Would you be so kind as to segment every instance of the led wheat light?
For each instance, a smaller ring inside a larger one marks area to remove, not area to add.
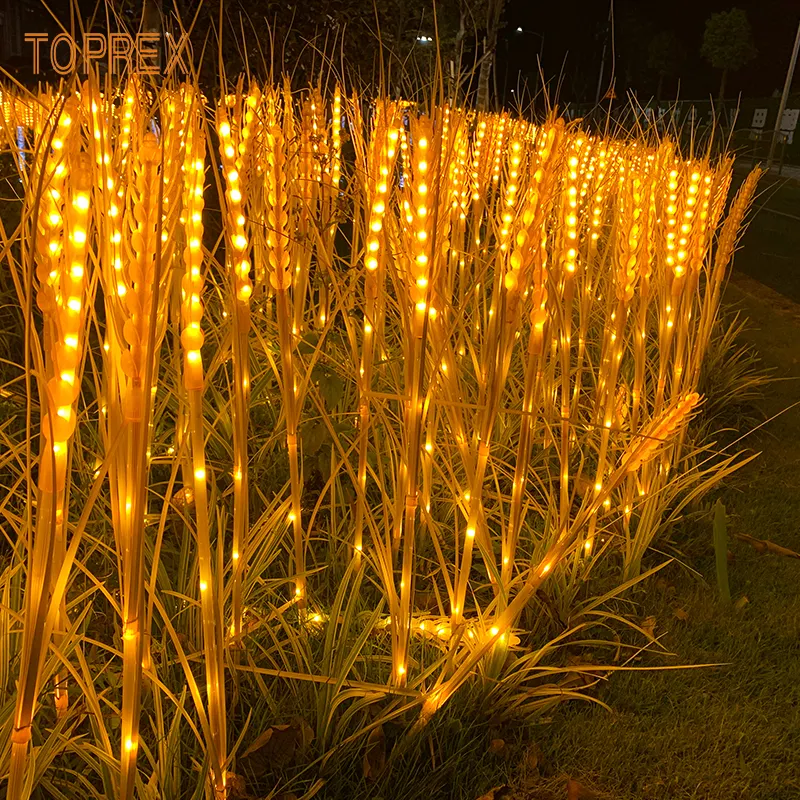
[[[35,242],[36,275],[39,285],[36,302],[43,314],[45,355],[43,396],[48,406],[41,425],[36,525],[29,546],[29,566],[26,586],[22,653],[13,728],[11,734],[12,749],[8,788],[9,796],[21,796],[28,747],[42,672],[53,628],[63,631],[69,626],[63,596],[55,583],[66,555],[66,527],[69,504],[67,473],[70,442],[74,433],[83,362],[84,332],[88,294],[87,260],[90,199],[90,173],[87,155],[80,153],[79,106],[73,95],[54,108],[53,117],[43,128],[37,149],[38,160],[31,179],[43,179],[44,202],[40,203]],[[68,700],[63,676],[55,675],[55,707],[60,716],[66,712]]]
[[[370,401],[368,395],[372,385],[376,338],[383,327],[383,314],[385,306],[382,300],[386,268],[386,239],[384,231],[384,218],[386,214],[392,175],[397,154],[399,135],[395,120],[396,110],[392,104],[381,103],[376,106],[375,121],[365,168],[367,230],[365,235],[364,276],[365,307],[359,379],[359,423],[358,494],[356,510],[354,541],[355,558],[359,561],[363,548],[363,534],[366,499],[367,466],[370,420]]]
[[[186,93],[186,129],[183,173],[185,184],[183,204],[185,243],[183,258],[185,271],[182,279],[181,340],[184,355],[183,376],[185,389],[188,393],[191,469],[197,530],[200,600],[203,628],[207,693],[213,758],[212,765],[216,793],[219,798],[225,798],[226,725],[224,674],[224,624],[222,612],[222,578],[214,572],[209,523],[202,398],[204,382],[201,350],[204,340],[202,328],[203,256],[203,193],[205,170],[205,144],[200,116],[203,109],[199,100],[188,87]],[[239,554],[233,550],[233,570],[238,569]]]
[[[128,182],[118,191],[119,209],[126,209],[119,228],[112,224],[113,235],[123,247],[119,252],[130,253],[130,261],[116,260],[103,268],[106,316],[114,333],[106,338],[109,348],[107,365],[113,374],[107,385],[115,393],[108,397],[108,442],[120,441],[108,467],[111,492],[118,505],[114,515],[117,540],[123,545],[121,558],[123,675],[121,722],[121,797],[132,797],[138,755],[142,676],[144,664],[149,661],[149,622],[145,594],[145,521],[153,404],[160,344],[164,336],[172,267],[170,235],[179,215],[177,172],[183,162],[179,152],[183,142],[176,129],[160,141],[146,128],[136,92],[126,92],[117,163],[127,165]],[[127,203],[121,201],[127,191]]]
[[[435,266],[432,262],[437,247],[433,240],[434,218],[432,205],[439,198],[438,150],[432,145],[433,127],[428,117],[418,117],[412,130],[414,141],[412,171],[403,203],[406,219],[407,272],[399,279],[404,289],[407,305],[404,311],[408,336],[405,370],[405,379],[408,395],[404,410],[405,439],[395,503],[394,550],[402,549],[399,616],[394,634],[395,642],[393,656],[394,678],[399,685],[405,685],[407,672],[407,655],[412,607],[415,529],[418,501],[418,473],[420,461],[421,434],[424,423],[425,339],[429,313],[430,277]]]
[[[289,521],[292,527],[294,544],[295,596],[300,608],[304,608],[306,599],[305,561],[300,499],[300,475],[297,428],[299,411],[298,382],[294,366],[294,341],[289,291],[292,284],[291,254],[288,225],[289,221],[289,200],[287,188],[287,171],[284,135],[277,125],[265,133],[265,194],[267,198],[267,235],[268,271],[270,283],[275,293],[276,313],[281,355],[282,394],[286,419],[286,440],[290,467],[291,510]]]
[[[217,106],[217,130],[226,189],[224,193],[227,268],[230,284],[228,307],[233,326],[232,335],[233,376],[234,492],[232,553],[237,554],[232,560],[233,604],[232,630],[235,641],[239,642],[242,626],[242,580],[246,569],[249,528],[249,461],[247,455],[250,392],[249,337],[251,326],[250,298],[253,292],[247,220],[244,214],[245,195],[249,184],[249,152],[251,127],[256,120],[254,110],[240,92]],[[250,96],[257,103],[259,95],[255,88]]]

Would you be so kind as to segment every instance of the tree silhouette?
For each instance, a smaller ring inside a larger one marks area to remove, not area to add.
[[[701,54],[714,68],[722,70],[719,94],[719,100],[723,101],[728,73],[736,71],[758,55],[753,43],[751,27],[745,11],[734,7],[728,11],[711,14],[706,22]]]

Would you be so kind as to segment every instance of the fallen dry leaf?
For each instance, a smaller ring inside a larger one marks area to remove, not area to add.
[[[681,608],[674,609],[674,615],[677,619],[685,622],[689,620],[689,614],[686,610]]]
[[[749,603],[749,599],[745,594],[738,599],[734,605],[735,610],[741,610]]]
[[[657,621],[655,616],[647,616],[642,622],[640,626],[645,633],[651,638],[655,638],[654,634]]]
[[[295,759],[296,755],[308,746],[314,737],[313,731],[305,720],[300,719],[288,724],[275,725],[270,727],[258,736],[254,742],[243,752],[242,759],[247,759],[249,767],[257,774],[262,774],[270,766],[282,767],[288,765]]]
[[[251,797],[247,791],[245,782],[243,777],[232,772],[227,772],[226,777],[226,784],[231,800],[247,800]]]
[[[567,786],[567,800],[599,800],[599,795],[592,791],[573,779],[568,779]]]
[[[758,553],[770,553],[796,559],[800,559],[800,554],[792,550],[776,544],[768,540],[762,540],[745,534],[735,533],[734,536],[741,541],[745,542],[755,549]]]
[[[525,756],[524,765],[526,769],[532,772],[538,772],[542,759],[542,751],[538,744],[534,743],[528,747]]]
[[[386,766],[386,750],[385,737],[382,726],[380,725],[371,731],[368,737],[365,751],[363,759],[363,771],[364,777],[368,780],[374,781],[379,778]]]
[[[493,754],[498,754],[502,753],[505,749],[506,743],[502,738],[495,738],[491,740],[489,748],[489,752]]]

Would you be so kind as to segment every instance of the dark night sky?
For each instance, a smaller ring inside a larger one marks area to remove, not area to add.
[[[699,55],[706,20],[711,13],[736,7],[745,9],[752,27],[758,57],[729,78],[726,96],[734,99],[740,91],[746,96],[769,96],[782,88],[800,14],[800,0],[670,0],[663,2],[648,0],[615,0],[616,60],[617,93],[620,97],[626,89],[636,90],[641,101],[653,93],[657,79],[646,67],[647,46],[654,33],[671,29],[682,42],[687,53],[680,84],[680,98],[701,99],[717,94],[720,76]],[[536,57],[542,41],[535,33],[544,35],[544,72],[553,89],[563,73],[561,96],[563,101],[594,100],[603,41],[602,32],[609,14],[608,0],[508,0],[505,13],[506,26],[499,49],[498,89],[505,81],[508,91],[516,85],[518,71],[535,75]],[[664,98],[675,98],[678,91],[678,80],[671,80],[664,85]],[[639,64],[626,75],[626,65]],[[530,33],[516,34],[518,25]],[[800,85],[800,74],[794,86]]]
[[[662,98],[699,100],[717,96],[720,77],[699,55],[706,20],[711,13],[737,7],[747,11],[759,56],[738,72],[729,76],[726,97],[732,100],[741,92],[745,97],[769,97],[782,88],[800,14],[800,0],[614,0],[617,97],[624,98],[625,91],[634,91],[641,102],[654,95],[658,78],[647,66],[647,48],[652,37],[661,31],[672,31],[682,43],[687,56],[681,70],[680,87],[677,79],[667,79],[663,88]],[[543,43],[543,65],[550,98],[562,103],[594,101],[610,0],[506,0],[504,26],[498,43],[497,88],[508,103],[514,99],[511,89],[527,79],[529,88],[539,84],[536,57]],[[64,9],[60,17],[67,20],[69,0],[50,0],[51,7]],[[611,62],[610,38],[603,91],[608,87]],[[270,4],[264,0],[253,0],[254,7],[264,10]],[[794,90],[800,94],[800,71],[798,67]],[[94,7],[96,0],[85,0],[86,8]],[[26,5],[37,6],[41,0],[28,0]],[[371,7],[373,0],[357,0]],[[139,6],[142,0],[133,0],[131,6]]]

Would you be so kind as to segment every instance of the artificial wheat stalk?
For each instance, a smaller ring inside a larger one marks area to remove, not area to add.
[[[139,719],[143,662],[148,632],[145,603],[145,523],[150,421],[158,349],[165,329],[165,299],[169,294],[170,263],[164,263],[159,240],[162,228],[161,206],[165,188],[159,177],[159,166],[164,164],[163,153],[154,134],[148,132],[132,145],[130,153],[133,182],[132,219],[128,223],[132,261],[119,271],[115,295],[107,293],[108,318],[121,317],[123,321],[118,368],[122,371],[117,383],[121,391],[121,435],[123,440],[109,471],[110,479],[118,484],[117,493],[122,506],[119,516],[121,527],[118,539],[122,546],[122,600],[123,690],[121,725],[121,774],[120,795],[125,800],[133,796],[139,740]]]
[[[601,493],[605,478],[609,445],[617,397],[617,385],[624,348],[624,341],[629,309],[638,275],[637,266],[642,239],[642,205],[641,182],[637,176],[621,173],[619,187],[616,247],[613,255],[614,265],[614,292],[616,304],[612,306],[609,298],[609,307],[614,309],[607,323],[604,345],[604,393],[598,397],[599,408],[597,419],[600,423],[600,440],[594,486],[594,493]],[[593,516],[584,547],[587,555],[591,555],[597,518]]]
[[[433,261],[437,254],[434,238],[434,205],[439,198],[438,155],[433,142],[433,126],[427,117],[419,117],[413,120],[412,132],[414,136],[413,170],[408,183],[409,187],[403,203],[406,221],[405,230],[408,256],[404,273],[397,279],[407,302],[403,312],[406,334],[405,384],[407,395],[404,411],[404,441],[396,494],[393,549],[397,553],[402,548],[399,617],[393,626],[393,678],[400,686],[405,685],[412,606],[414,572],[415,528],[418,500],[418,477],[422,432],[425,416],[424,394],[426,334],[429,305],[429,285],[436,266]]]
[[[385,280],[386,243],[383,233],[383,222],[389,200],[390,178],[393,171],[399,135],[396,125],[394,107],[387,103],[378,103],[375,109],[375,119],[365,177],[366,186],[367,222],[364,287],[365,309],[359,375],[359,404],[358,489],[354,535],[355,558],[359,562],[363,547],[363,534],[366,497],[367,461],[370,430],[370,393],[372,384],[376,335],[382,328],[382,315],[384,307],[382,296]]]
[[[638,260],[638,305],[633,343],[635,370],[632,393],[631,428],[633,432],[638,431],[641,411],[646,400],[646,342],[648,326],[648,311],[651,300],[651,283],[653,276],[653,266],[656,256],[656,196],[658,185],[658,178],[664,163],[671,154],[670,146],[661,145],[654,157],[655,163],[649,168],[643,189],[643,235],[642,239],[643,257]]]
[[[297,428],[299,408],[299,386],[295,368],[291,305],[288,294],[292,283],[291,256],[289,230],[289,204],[285,146],[283,133],[277,125],[265,133],[265,193],[267,200],[267,253],[269,262],[268,273],[271,286],[275,292],[276,314],[281,355],[281,387],[286,424],[286,440],[289,459],[291,494],[291,508],[289,519],[293,531],[294,551],[295,597],[301,609],[305,607],[306,599],[305,561],[300,499],[301,483],[299,464]]]
[[[208,712],[211,736],[211,768],[216,796],[222,800],[226,797],[226,721],[224,675],[224,625],[222,613],[222,575],[214,575],[209,523],[202,400],[204,383],[201,350],[204,339],[201,325],[202,317],[203,264],[202,239],[203,188],[205,169],[205,144],[201,123],[202,105],[187,86],[186,93],[184,181],[184,226],[186,243],[183,255],[185,270],[182,284],[181,322],[182,326],[181,339],[184,355],[183,374],[184,384],[188,397],[191,464],[192,469],[197,533],[200,601],[203,626]],[[235,567],[240,557],[235,549],[231,555]]]
[[[337,83],[334,91],[329,143],[323,135],[316,134],[317,146],[316,157],[320,163],[317,172],[320,185],[319,217],[318,221],[319,229],[316,235],[316,245],[317,265],[324,275],[324,279],[320,274],[318,281],[317,318],[319,327],[324,327],[330,316],[330,306],[329,287],[332,282],[331,275],[334,268],[334,248],[340,213],[339,187],[341,178],[341,145],[342,105],[340,88]],[[324,129],[324,121],[315,117],[316,130]],[[324,103],[320,95],[318,100],[324,111]]]
[[[739,232],[755,193],[759,179],[764,172],[756,167],[749,174],[739,189],[722,226],[712,264],[708,271],[708,283],[704,296],[700,331],[695,343],[695,360],[692,371],[694,384],[697,381],[702,363],[702,355],[706,352],[711,336],[713,323],[716,318],[724,276],[732,258]],[[727,180],[720,183],[712,212],[712,226],[715,226],[719,218],[730,179],[729,172]]]
[[[561,303],[561,331],[558,342],[561,353],[561,413],[560,462],[561,466],[560,485],[560,515],[559,524],[562,529],[566,527],[570,504],[569,489],[569,451],[572,399],[570,394],[573,310],[576,270],[578,265],[577,212],[578,191],[577,184],[580,147],[574,139],[567,161],[567,175],[564,182],[566,190],[562,199],[562,223],[559,227],[562,236],[560,264],[561,274],[560,290],[563,299]]]
[[[654,456],[655,452],[671,437],[680,426],[684,424],[688,416],[701,399],[697,392],[692,392],[679,399],[672,408],[667,410],[662,419],[654,420],[648,427],[644,429],[637,442],[628,448],[628,455],[625,460],[627,472],[634,472]]]
[[[242,628],[242,583],[248,552],[249,511],[248,480],[249,461],[248,453],[249,401],[250,396],[249,335],[251,324],[250,299],[254,288],[250,279],[251,265],[248,255],[250,243],[248,238],[244,213],[244,193],[248,185],[249,141],[259,96],[255,88],[246,100],[239,93],[231,99],[233,108],[229,116],[227,105],[219,104],[217,111],[217,129],[220,139],[220,152],[226,182],[225,201],[226,260],[230,279],[229,312],[232,320],[233,396],[233,477],[232,610],[232,632],[234,641],[239,647]]]
[[[27,755],[40,680],[54,624],[63,628],[67,623],[63,602],[54,582],[64,560],[66,515],[68,510],[67,482],[68,446],[76,426],[76,402],[80,392],[86,306],[88,298],[86,268],[90,178],[86,157],[71,142],[77,137],[79,105],[73,95],[55,111],[56,124],[44,126],[38,149],[44,166],[33,175],[42,179],[34,256],[39,287],[37,302],[46,322],[44,377],[47,385],[40,388],[47,407],[41,424],[36,526],[29,544],[21,663],[11,740],[12,746],[8,789],[9,797],[21,796]],[[56,710],[63,715],[67,706],[66,689],[56,675]],[[51,143],[54,156],[48,159]]]
[[[677,330],[672,375],[672,388],[675,393],[679,392],[683,381],[684,361],[690,326],[690,321],[695,301],[695,295],[701,264],[705,257],[705,227],[707,223],[710,188],[704,180],[704,171],[702,165],[696,165],[689,178],[683,213],[678,232],[678,241],[673,268],[674,281],[685,280],[685,286],[676,303],[676,326]]]
[[[503,541],[501,580],[504,599],[509,591],[517,542],[522,524],[523,506],[526,495],[528,472],[536,413],[540,404],[540,390],[543,374],[544,342],[547,336],[550,313],[548,306],[547,278],[548,270],[544,221],[549,215],[555,184],[555,170],[552,163],[557,161],[563,137],[563,124],[552,123],[540,129],[537,153],[538,167],[534,173],[527,200],[528,206],[523,215],[523,226],[517,236],[515,248],[511,256],[512,278],[506,277],[506,288],[517,288],[523,265],[530,270],[530,323],[528,353],[525,363],[525,373],[519,441],[513,481],[508,531]],[[568,471],[562,470],[560,478],[565,482],[568,478]]]
[[[494,280],[486,337],[482,347],[483,361],[479,378],[479,407],[481,411],[474,442],[473,471],[469,478],[469,511],[462,553],[455,585],[455,604],[452,610],[451,626],[455,627],[463,617],[469,572],[471,568],[473,545],[478,535],[483,544],[484,556],[490,575],[496,575],[496,568],[490,555],[489,539],[482,521],[483,486],[490,453],[490,443],[503,389],[506,382],[518,322],[521,315],[519,288],[519,274],[522,268],[511,263],[508,250],[518,215],[519,195],[525,196],[525,182],[520,193],[522,154],[522,143],[512,135],[509,149],[507,171],[498,241],[499,245],[495,263]]]

